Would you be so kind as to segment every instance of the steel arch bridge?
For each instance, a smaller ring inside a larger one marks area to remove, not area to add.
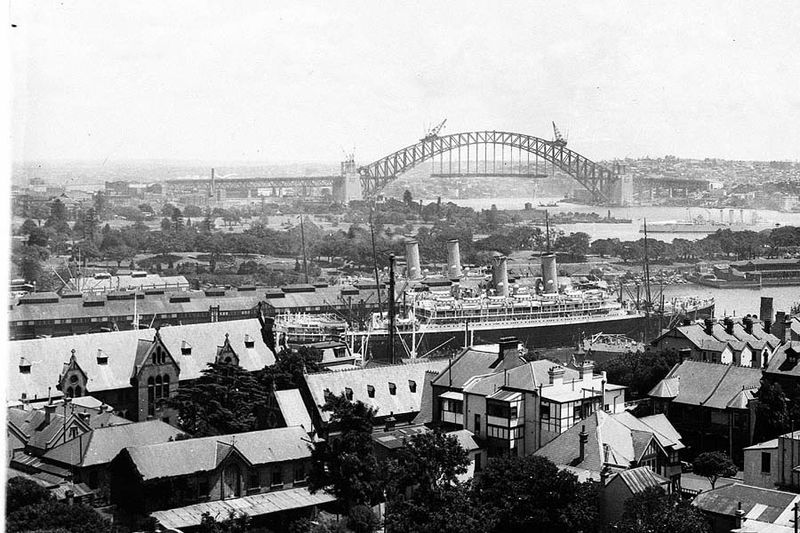
[[[474,145],[501,145],[529,153],[545,160],[569,175],[590,191],[596,202],[608,202],[611,198],[611,187],[620,177],[608,169],[567,148],[564,143],[555,142],[524,134],[498,131],[477,131],[437,136],[428,136],[416,144],[408,146],[372,163],[358,168],[363,190],[365,196],[373,196],[385,185],[403,173],[421,163],[447,152]]]

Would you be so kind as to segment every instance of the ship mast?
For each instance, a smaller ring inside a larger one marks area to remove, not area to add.
[[[388,353],[389,359],[392,364],[395,364],[395,308],[395,284],[394,267],[395,257],[393,253],[389,253],[389,292],[388,296],[389,300],[388,307]]]
[[[303,216],[301,215],[300,219],[301,239],[301,243],[303,255],[303,263],[305,283],[307,284],[309,283],[308,268],[306,250],[305,244],[304,227]]]
[[[382,316],[381,292],[380,285],[375,239],[373,220],[374,204],[370,211],[369,219],[373,260],[374,269],[377,292],[377,299],[379,316]]]
[[[643,226],[644,232],[644,266],[645,290],[646,330],[649,322],[650,313],[652,309],[652,302],[650,280],[649,258],[648,251],[647,228],[645,217]]]

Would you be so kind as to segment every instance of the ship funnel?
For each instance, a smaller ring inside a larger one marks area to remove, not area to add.
[[[551,253],[543,255],[541,259],[542,263],[542,277],[544,285],[544,292],[550,294],[554,294],[558,292],[558,280],[556,260],[556,255]]]
[[[421,271],[419,250],[419,246],[417,240],[410,239],[405,242],[407,269],[407,279],[415,280],[421,278]]]
[[[459,241],[456,238],[448,241],[447,247],[448,255],[448,261],[447,274],[449,279],[453,280],[461,278],[462,274],[460,255]]]
[[[497,295],[500,296],[508,296],[509,293],[508,288],[509,283],[508,282],[507,257],[502,255],[494,256],[493,273],[493,285]]]

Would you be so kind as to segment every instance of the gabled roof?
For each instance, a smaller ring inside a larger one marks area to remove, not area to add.
[[[128,446],[125,450],[144,481],[214,470],[218,464],[219,442],[234,448],[253,465],[259,465],[310,458],[307,432],[300,426],[286,427],[228,435],[182,440],[144,446]]]
[[[525,362],[518,357],[509,357],[507,362],[505,357],[501,365],[494,366],[499,357],[499,351],[493,346],[474,346],[465,349],[457,356],[447,366],[433,382],[434,385],[457,389],[463,388],[468,381],[475,376],[493,373],[521,365]]]
[[[15,407],[7,409],[7,424],[9,428],[25,445],[42,450],[52,448],[56,443],[65,438],[63,432],[76,426],[81,434],[91,430],[90,426],[79,417],[71,410],[67,413],[65,418],[63,407],[59,411],[58,407],[51,415],[49,423],[46,422],[47,417],[43,409],[35,409],[27,410]]]
[[[285,422],[287,426],[302,426],[308,434],[312,431],[312,422],[309,414],[302,399],[299,389],[275,391],[275,397]]]
[[[756,389],[760,386],[761,370],[756,368],[743,367],[690,360],[686,360],[681,363],[675,365],[664,379],[651,390],[649,394],[654,397],[663,397],[664,391],[674,391],[674,380],[679,380],[679,385],[676,396],[672,397],[674,402],[683,404],[700,406],[720,409],[735,408],[736,398],[742,390]],[[663,384],[667,380],[673,380],[671,384]]]
[[[308,374],[304,377],[314,403],[322,420],[326,423],[330,417],[330,412],[323,412],[321,408],[326,402],[326,391],[335,395],[343,394],[349,388],[352,392],[354,401],[360,401],[376,409],[378,418],[394,413],[394,415],[418,413],[420,409],[426,372],[430,370],[441,372],[449,361],[445,359],[434,359],[405,364],[374,367],[370,368]],[[389,383],[396,385],[395,394],[390,393]],[[414,381],[416,385],[415,392],[411,392],[410,381]],[[374,390],[374,397],[369,396],[368,390]]]
[[[109,463],[124,447],[167,442],[183,433],[179,430],[159,420],[151,420],[143,422],[99,428],[68,441],[64,444],[53,448],[44,455],[45,459],[59,463],[83,467]]]
[[[650,444],[654,439],[659,448],[665,448],[660,442],[670,443],[675,442],[674,435],[678,435],[677,431],[663,429],[664,433],[649,429],[648,425],[627,412],[612,415],[599,410],[573,426],[534,453],[546,457],[557,465],[568,465],[572,467],[598,472],[607,464],[627,469],[632,462],[640,460]],[[579,434],[585,430],[588,437],[584,450],[584,460],[579,462],[580,448]],[[664,423],[660,421],[656,425]]]
[[[765,374],[782,375],[795,376],[800,377],[800,341],[788,341],[780,345],[775,351],[769,361],[768,367],[764,370]],[[794,357],[794,364],[791,359],[792,354]]]
[[[740,503],[747,518],[769,523],[782,523],[787,519],[786,512],[791,509],[800,498],[798,494],[736,483],[700,493],[695,498],[691,504],[706,512],[733,517],[736,513]]]
[[[618,472],[609,482],[610,483],[617,479],[625,484],[632,494],[637,494],[642,492],[648,488],[655,487],[661,487],[670,482],[666,479],[653,472],[651,468],[643,466]]]
[[[56,383],[65,363],[69,361],[71,352],[74,348],[77,362],[88,378],[87,389],[89,393],[130,387],[130,378],[137,360],[142,354],[139,341],[150,344],[156,333],[154,329],[109,332],[9,342],[7,400],[19,400],[25,393],[27,400],[43,400],[47,398],[48,388]],[[226,333],[230,333],[230,341],[239,357],[239,364],[246,370],[254,371],[274,363],[274,353],[263,343],[259,319],[242,320],[164,327],[159,330],[163,343],[180,368],[180,381],[197,379],[210,362],[215,362],[217,345],[222,342]],[[21,373],[17,364],[20,356],[31,362],[30,373]],[[181,344],[186,340],[192,345],[191,354],[181,356]],[[247,334],[256,341],[253,348],[245,348],[244,339]],[[108,356],[104,365],[97,362],[98,349]]]

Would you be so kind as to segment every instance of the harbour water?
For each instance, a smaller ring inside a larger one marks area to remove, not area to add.
[[[645,217],[648,222],[685,221],[701,216],[706,220],[720,220],[720,209],[674,207],[604,207],[565,203],[560,203],[556,206],[546,208],[552,213],[566,213],[570,212],[595,213],[605,216],[610,212],[611,216],[622,219],[630,219],[631,223],[621,224],[605,224],[599,223],[559,225],[557,228],[566,232],[584,232],[590,235],[592,239],[617,238],[624,240],[637,240],[643,237],[639,230]],[[800,226],[800,213],[787,213],[768,210],[734,209],[734,220],[738,223],[741,217],[754,231],[758,231],[782,225]],[[531,203],[534,208],[542,209],[539,204],[555,203],[559,198],[542,198],[533,199],[519,198],[498,198],[442,199],[443,202],[451,202],[478,210],[490,209],[493,204],[499,209],[523,209],[526,203]],[[653,239],[669,242],[676,238],[691,240],[704,238],[706,233],[654,233],[650,235]],[[724,212],[724,220],[729,221],[730,211],[727,207]]]

